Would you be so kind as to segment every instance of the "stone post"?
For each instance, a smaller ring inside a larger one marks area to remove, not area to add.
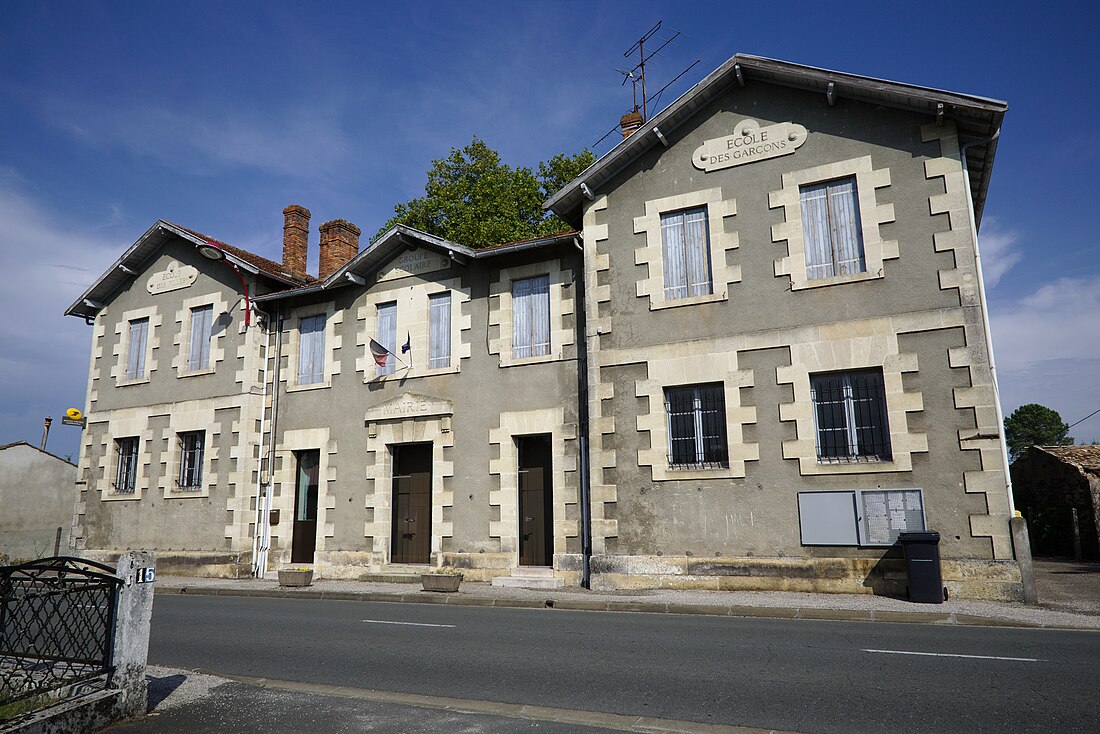
[[[113,660],[115,668],[113,687],[122,691],[119,712],[120,717],[129,718],[144,715],[147,708],[148,695],[146,679],[146,668],[150,636],[155,574],[155,555],[148,551],[130,551],[123,554],[118,561],[116,573],[124,582],[120,591],[116,616]]]
[[[1010,528],[1016,560],[1020,569],[1025,604],[1034,606],[1038,604],[1037,591],[1033,567],[1027,523],[1023,517],[1016,516],[1010,519]]]

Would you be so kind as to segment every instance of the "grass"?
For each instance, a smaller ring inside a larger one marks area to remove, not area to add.
[[[0,706],[0,722],[4,722],[18,717],[24,714],[49,705],[51,701],[49,697],[44,695],[39,695]]]

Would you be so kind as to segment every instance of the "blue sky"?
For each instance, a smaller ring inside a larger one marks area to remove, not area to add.
[[[62,310],[157,218],[172,220],[278,260],[283,206],[299,202],[312,210],[314,224],[342,216],[372,235],[399,202],[421,193],[429,162],[478,134],[514,165],[532,165],[561,151],[574,152],[597,141],[632,104],[613,67],[624,65],[623,51],[656,21],[685,33],[652,64],[650,79],[662,84],[696,58],[701,63],[665,94],[664,105],[737,51],[1009,100],[981,235],[1005,408],[1036,401],[1057,409],[1069,423],[1100,407],[1100,239],[1091,220],[1097,200],[1097,44],[1100,10],[1085,2],[1044,10],[1022,3],[784,3],[391,3],[188,2],[184,3],[7,1],[0,30],[0,305],[0,442],[40,439],[42,418],[84,404],[90,328]],[[78,429],[54,425],[48,447],[61,455],[78,453]],[[1100,440],[1099,415],[1072,430],[1079,440]]]

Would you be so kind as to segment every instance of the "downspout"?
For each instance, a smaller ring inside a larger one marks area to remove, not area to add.
[[[283,328],[283,318],[280,305],[276,305],[275,318],[268,317],[269,325],[273,320],[275,331],[275,345],[273,365],[270,375],[272,398],[271,416],[269,422],[269,444],[266,469],[261,479],[264,483],[262,518],[263,531],[259,551],[259,577],[263,578],[266,574],[268,565],[268,554],[270,546],[270,517],[278,417],[279,391],[279,377],[281,362],[281,340]]]
[[[262,578],[260,571],[259,557],[260,540],[265,524],[263,514],[264,495],[263,486],[263,465],[262,448],[264,441],[264,427],[267,420],[267,384],[269,369],[270,329],[271,317],[257,309],[259,332],[264,335],[263,364],[261,394],[261,422],[258,446],[261,449],[257,468],[256,489],[256,515],[253,534],[252,553],[252,577],[257,578]]]
[[[574,281],[583,298],[579,308],[575,307],[578,357],[578,402],[580,465],[580,504],[582,559],[582,571],[581,584],[583,588],[590,588],[590,567],[592,551],[590,489],[590,458],[588,446],[589,418],[588,395],[588,353],[586,337],[586,324],[587,294],[584,290],[585,279],[583,261],[584,253],[583,246],[579,240],[574,237],[574,244],[582,252],[582,277]]]
[[[990,145],[999,138],[1000,127],[991,137],[967,142],[960,147],[960,155],[964,179],[970,228],[972,235],[976,266],[976,273],[980,304],[983,320],[983,325],[993,390],[998,432],[1005,472],[1005,487],[1007,492],[1010,517],[1014,517],[1016,513],[1009,467],[1009,457],[1004,426],[1004,418],[992,342],[991,329],[981,259],[978,234],[967,159],[967,149],[974,145]]]

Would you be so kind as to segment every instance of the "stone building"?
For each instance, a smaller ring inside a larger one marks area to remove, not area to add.
[[[155,546],[164,564],[192,573],[245,575],[283,564],[311,563],[326,577],[411,571],[424,564],[457,566],[476,579],[537,575],[601,587],[769,588],[842,591],[897,591],[905,587],[894,542],[902,530],[939,530],[946,583],[954,595],[1016,599],[1021,586],[1009,529],[1011,504],[976,239],[1006,103],[738,54],[648,121],[624,115],[622,141],[545,204],[577,231],[478,251],[399,225],[359,251],[357,227],[340,219],[321,226],[319,277],[305,274],[309,212],[286,208],[283,263],[274,263],[161,220],[67,311],[94,324],[86,432],[81,456],[76,544],[89,554]]]
[[[77,467],[69,461],[23,441],[0,445],[0,563],[23,561],[53,555],[55,546],[59,544],[62,555],[67,551],[73,514],[72,486],[77,476]]]
[[[1076,557],[1091,560],[1100,560],[1100,446],[1085,445],[1081,446],[1032,446],[1011,464],[1010,471],[1017,505],[1028,520],[1032,549],[1035,555]]]

